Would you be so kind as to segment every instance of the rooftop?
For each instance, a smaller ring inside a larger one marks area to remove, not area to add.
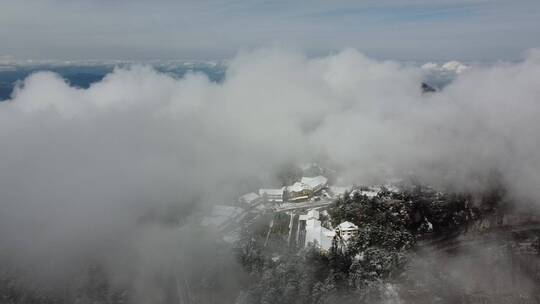
[[[329,180],[325,177],[320,175],[319,176],[311,177],[302,177],[301,182],[303,184],[307,185],[312,188],[319,187],[317,186],[325,185],[328,181]]]
[[[300,182],[296,182],[292,185],[287,187],[287,191],[294,192],[300,192],[306,189],[309,189],[309,186]]]
[[[259,195],[262,196],[266,193],[268,195],[283,195],[283,188],[279,188],[281,189],[259,189]]]
[[[354,230],[358,229],[358,226],[348,221],[346,221],[339,224],[337,228],[340,230],[350,230],[354,229]]]

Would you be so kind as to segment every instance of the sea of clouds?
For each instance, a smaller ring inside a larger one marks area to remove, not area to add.
[[[194,204],[215,203],[238,195],[238,187],[250,179],[267,179],[276,169],[288,164],[321,159],[339,168],[342,184],[378,181],[389,175],[414,176],[416,180],[461,191],[476,191],[487,188],[494,175],[515,201],[538,202],[540,179],[540,51],[530,51],[521,62],[462,68],[451,83],[435,93],[423,93],[420,86],[433,66],[417,67],[396,62],[373,60],[350,48],[326,57],[309,58],[300,53],[281,49],[264,49],[240,54],[229,61],[224,81],[211,82],[203,73],[191,73],[179,79],[156,71],[146,65],[117,69],[87,89],[72,87],[57,74],[46,72],[33,73],[17,87],[11,98],[0,105],[0,250],[9,262],[32,268],[33,276],[49,282],[69,276],[80,262],[88,257],[116,265],[121,261],[130,261],[126,267],[111,267],[111,275],[125,279],[126,268],[151,264],[157,253],[143,248],[168,246],[170,237],[156,238],[155,231],[165,230],[162,235],[174,235],[175,229],[141,228],[141,217],[165,206],[187,206],[186,215],[192,212]],[[130,280],[145,272],[130,270]]]

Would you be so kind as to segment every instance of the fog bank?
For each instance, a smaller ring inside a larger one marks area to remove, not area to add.
[[[214,83],[202,74],[193,74],[177,79],[143,66],[118,69],[87,89],[73,88],[56,74],[43,72],[31,75],[17,88],[11,99],[0,104],[0,250],[10,262],[31,269],[33,276],[51,282],[67,279],[83,259],[106,260],[110,276],[128,284],[145,286],[146,271],[133,271],[133,266],[160,272],[156,265],[177,256],[190,256],[197,250],[183,250],[187,236],[174,228],[146,226],[149,217],[167,217],[167,212],[188,216],[210,204],[233,200],[237,195],[263,183],[272,185],[275,169],[298,161],[324,160],[339,169],[342,183],[377,181],[390,175],[413,176],[420,181],[461,190],[478,190],[488,186],[492,176],[498,176],[512,198],[521,201],[538,202],[540,179],[540,124],[540,53],[532,50],[520,63],[470,68],[458,74],[453,82],[439,92],[423,94],[420,85],[427,73],[421,68],[390,61],[375,61],[351,49],[326,57],[308,58],[302,54],[280,49],[265,49],[241,54],[231,60],[223,83]],[[173,244],[181,244],[168,251],[144,250]],[[164,229],[166,237],[157,242],[154,229]]]

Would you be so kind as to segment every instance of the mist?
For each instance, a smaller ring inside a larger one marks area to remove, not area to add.
[[[66,284],[84,260],[97,260],[104,265],[107,276],[119,284],[130,286],[139,295],[153,292],[151,282],[179,257],[187,261],[212,261],[213,257],[201,255],[209,250],[210,233],[184,227],[213,204],[235,200],[238,195],[260,184],[278,184],[274,177],[278,168],[300,162],[324,160],[339,169],[340,184],[376,182],[392,176],[407,178],[459,191],[481,191],[489,186],[495,174],[513,201],[538,205],[540,178],[540,126],[537,121],[540,114],[540,52],[532,49],[519,63],[501,63],[486,67],[473,66],[455,76],[452,82],[438,92],[423,94],[420,85],[428,75],[423,68],[397,62],[372,60],[352,48],[324,57],[310,58],[301,53],[283,49],[262,49],[240,53],[230,60],[223,83],[212,82],[203,74],[194,72],[179,79],[142,65],[118,69],[87,89],[72,87],[57,74],[46,72],[32,74],[18,85],[11,98],[0,104],[0,248],[5,261],[28,272],[29,281],[47,285]],[[191,271],[196,263],[177,271]]]

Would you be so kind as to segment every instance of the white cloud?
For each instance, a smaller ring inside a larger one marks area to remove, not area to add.
[[[120,257],[131,247],[114,240],[129,240],[140,232],[136,223],[142,214],[170,203],[185,209],[200,196],[205,203],[233,196],[246,180],[263,179],[273,170],[288,162],[322,157],[342,168],[341,174],[352,181],[375,179],[380,168],[389,168],[395,172],[413,172],[423,181],[470,190],[484,187],[495,171],[514,198],[537,201],[540,178],[539,127],[540,63],[534,54],[520,63],[471,68],[438,93],[422,95],[420,85],[426,70],[389,61],[375,61],[351,49],[326,57],[309,59],[302,54],[276,49],[267,49],[242,54],[230,61],[225,80],[219,84],[211,82],[203,74],[190,74],[179,80],[145,67],[118,69],[88,89],[74,89],[53,73],[38,73],[27,78],[11,99],[0,104],[0,248],[24,265],[35,266],[36,273],[47,276],[43,265],[56,265],[55,274],[62,273],[82,257],[100,255],[107,251],[108,258]]]

